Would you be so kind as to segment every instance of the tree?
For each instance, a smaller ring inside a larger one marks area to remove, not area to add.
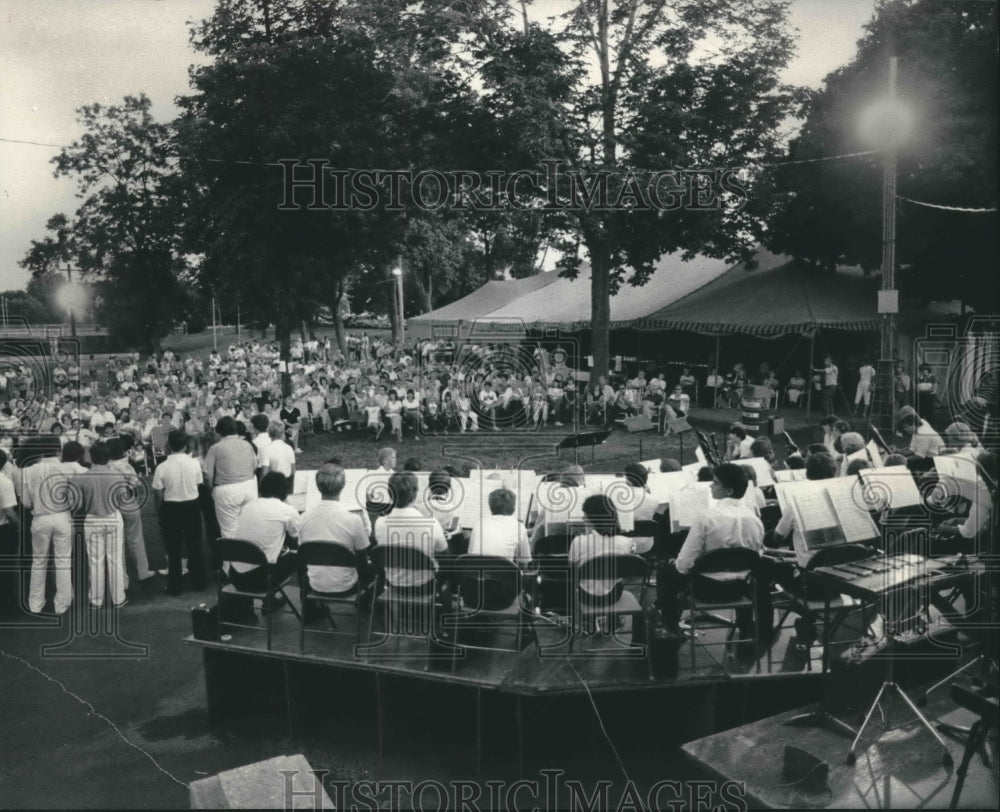
[[[82,202],[72,221],[61,214],[51,218],[47,226],[55,234],[33,243],[21,264],[37,275],[61,262],[74,259],[84,277],[95,282],[102,295],[97,315],[115,340],[150,351],[158,348],[183,308],[187,297],[176,276],[182,262],[177,251],[180,211],[176,165],[170,156],[171,128],[152,119],[150,99],[143,95],[125,97],[121,105],[90,104],[79,108],[78,117],[86,132],[82,138],[62,150],[53,160],[56,176],[75,176]]]
[[[718,174],[703,177],[698,184],[682,190],[679,205],[668,211],[649,204],[641,191],[652,179],[652,170],[741,167],[767,160],[778,153],[778,126],[796,98],[791,88],[781,86],[777,76],[790,57],[793,42],[785,29],[786,3],[755,0],[736,6],[723,0],[576,0],[562,19],[562,28],[545,31],[527,21],[527,10],[522,6],[522,31],[508,32],[483,46],[488,54],[483,77],[501,131],[516,141],[520,160],[556,159],[579,176],[559,175],[552,190],[541,190],[542,210],[552,208],[555,228],[571,234],[563,245],[562,273],[577,276],[580,263],[574,248],[579,239],[590,255],[592,351],[596,375],[608,373],[610,297],[624,283],[643,285],[662,253],[680,250],[718,256],[746,256],[762,230],[760,206],[744,206],[741,196],[719,194]],[[705,177],[716,184],[714,202],[705,204],[700,189]],[[586,195],[591,191],[611,204],[603,206],[588,205]],[[753,174],[740,181],[745,190],[754,184]]]
[[[997,154],[997,9],[994,3],[894,0],[881,4],[867,27],[853,62],[827,75],[823,89],[812,96],[803,108],[804,126],[790,145],[788,158],[798,160],[880,148],[861,127],[866,112],[886,94],[889,56],[898,56],[898,98],[913,113],[914,127],[901,141],[898,152],[898,194],[915,200],[962,207],[996,207]],[[880,155],[847,160],[788,166],[776,176],[783,201],[773,217],[768,242],[773,250],[790,253],[827,270],[841,264],[858,265],[870,273],[881,267],[882,175]],[[998,263],[995,216],[946,211],[919,206],[900,200],[897,221],[898,285],[902,293],[921,299],[956,299],[988,309],[997,303],[996,267]]]

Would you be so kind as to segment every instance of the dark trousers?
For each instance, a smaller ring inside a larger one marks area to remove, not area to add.
[[[241,591],[262,592],[268,588],[268,573],[266,567],[260,566],[245,572],[240,572],[230,567],[229,578],[232,585]],[[228,620],[237,620],[253,613],[253,598],[231,597],[226,600],[224,617]],[[297,567],[297,556],[293,553],[278,556],[277,562],[272,566],[272,584],[279,584],[295,572]],[[271,608],[265,604],[263,611],[267,611]]]
[[[182,565],[181,560],[186,550],[188,557],[188,565],[193,585],[196,590],[204,589],[207,583],[202,542],[201,524],[202,518],[198,499],[181,502],[164,502],[161,509],[161,524],[163,532],[163,538],[168,560],[168,593],[175,595],[181,593]]]
[[[0,526],[0,606],[16,609],[18,605],[18,589],[19,571],[16,567],[19,563],[19,529],[12,525],[7,524]]]

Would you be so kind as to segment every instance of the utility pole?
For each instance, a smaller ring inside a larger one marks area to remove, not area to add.
[[[216,299],[213,293],[212,300],[212,321],[213,343],[213,351],[218,351],[216,315]]]
[[[896,250],[896,197],[898,132],[899,121],[889,119],[886,123],[885,143],[883,149],[883,181],[881,289],[878,294],[877,310],[881,317],[880,342],[880,359],[878,364],[876,401],[877,409],[873,405],[872,422],[878,422],[881,431],[891,431],[893,419],[896,411],[895,370],[896,347],[895,343],[895,317],[899,310],[899,298],[895,280]],[[897,113],[896,96],[898,61],[893,55],[889,60],[887,113],[892,117]]]
[[[69,308],[70,314],[71,336],[76,339],[75,301],[74,305]],[[70,263],[67,263],[66,271],[67,275],[67,283],[70,288],[70,292],[72,297],[72,269]],[[75,297],[71,301],[75,300]]]

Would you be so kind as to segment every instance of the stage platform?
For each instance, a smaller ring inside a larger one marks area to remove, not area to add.
[[[381,754],[387,746],[394,720],[423,712],[421,706],[448,708],[455,716],[457,732],[474,740],[477,765],[492,748],[516,753],[519,773],[537,742],[539,729],[565,730],[564,719],[583,720],[592,727],[596,709],[620,722],[619,736],[647,736],[650,720],[675,719],[690,739],[820,699],[824,684],[821,646],[801,655],[790,647],[791,630],[779,631],[770,657],[755,658],[726,647],[723,630],[706,630],[697,639],[692,663],[690,640],[681,645],[676,676],[652,676],[643,648],[630,647],[628,624],[618,634],[577,637],[570,652],[568,630],[537,620],[538,647],[527,633],[521,652],[514,652],[515,636],[507,631],[470,632],[461,642],[509,648],[505,651],[454,648],[442,642],[429,649],[426,639],[381,634],[377,619],[373,646],[357,645],[354,616],[338,616],[338,634],[322,619],[307,625],[304,649],[300,645],[300,621],[286,608],[273,614],[273,644],[268,651],[264,627],[221,626],[228,640],[185,639],[203,650],[208,711],[213,723],[264,713],[284,722],[292,738],[301,728],[323,726],[345,710],[345,696],[358,726],[371,726]],[[860,633],[859,626],[845,623],[830,651],[834,662],[841,662]],[[955,661],[939,662],[938,674],[948,671]],[[290,599],[298,605],[297,590],[288,589]]]
[[[944,737],[955,765],[950,771],[943,766],[940,748],[898,698],[891,701],[889,715],[892,728],[887,731],[877,718],[862,740],[855,765],[847,766],[845,759],[851,739],[825,726],[803,727],[782,724],[802,711],[814,710],[817,706],[794,710],[702,738],[683,745],[683,752],[712,778],[744,783],[747,801],[751,806],[766,808],[912,809],[949,807],[965,745],[954,738]],[[960,793],[958,809],[997,809],[1000,796],[996,747],[992,748],[989,766],[978,754],[972,758]],[[804,791],[783,776],[784,745],[791,745],[807,752],[829,766],[827,788],[821,791]],[[945,688],[932,694],[925,712],[931,722],[968,726],[976,720],[974,714],[953,704]],[[843,717],[849,724],[857,725],[857,718]]]

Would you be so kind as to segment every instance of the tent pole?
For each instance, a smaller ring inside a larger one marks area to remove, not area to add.
[[[814,361],[814,351],[816,330],[815,332],[815,328],[810,337],[810,350],[809,365],[810,369],[807,394],[807,421],[811,421],[811,402],[813,389],[812,372]]]
[[[717,378],[721,376],[720,362],[720,346],[721,336],[717,334],[715,345],[715,364],[716,376]],[[718,387],[713,388],[713,410],[717,409],[718,399]]]

